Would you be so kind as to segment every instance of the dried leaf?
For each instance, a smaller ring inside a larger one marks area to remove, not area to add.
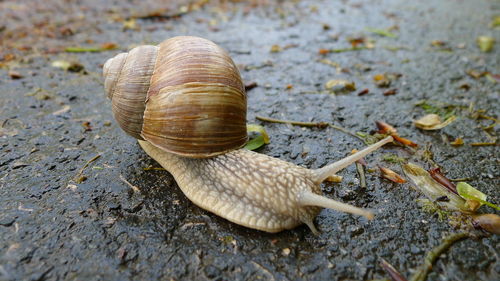
[[[407,181],[395,172],[387,168],[386,168],[379,166],[379,168],[381,172],[381,176],[386,179],[390,180],[396,183],[404,183]]]
[[[351,92],[356,90],[355,82],[342,79],[331,79],[333,80],[329,80],[325,85],[325,88],[336,93],[347,92]]]
[[[106,42],[101,45],[101,49],[104,50],[111,50],[119,48],[117,47],[119,46],[115,43],[110,42]]]
[[[54,67],[59,68],[72,72],[79,72],[83,70],[84,70],[84,66],[80,64],[75,62],[71,62],[62,60],[55,60],[57,61],[53,61],[51,65]]]
[[[429,170],[429,173],[432,178],[445,187],[452,192],[458,195],[457,188],[456,190],[456,185],[453,183],[446,177],[441,173],[440,168],[436,168]]]
[[[398,90],[399,89],[393,88],[395,89],[391,89],[383,92],[383,94],[384,96],[388,96],[397,94]]]
[[[330,51],[329,49],[319,49],[318,53],[321,55],[325,55],[331,52]]]
[[[373,79],[375,83],[378,87],[384,88],[385,87],[389,87],[391,83],[391,80],[384,74],[377,74],[375,75],[374,75]]]
[[[455,210],[467,213],[471,211],[469,209],[466,205],[466,201],[461,197],[457,195],[450,191],[431,177],[429,173],[418,165],[411,163],[409,163],[402,166],[403,170],[406,175],[415,185],[416,189],[422,193],[430,200],[439,206],[443,207],[450,210]],[[443,196],[447,197],[450,200],[437,200],[443,198]]]
[[[375,122],[379,130],[379,133],[393,135],[397,135],[397,130],[392,126],[382,121],[377,121]]]
[[[371,91],[367,88],[364,89],[358,93],[358,96],[362,96],[367,94]]]
[[[443,128],[453,122],[456,118],[454,115],[448,118],[446,121],[442,122],[440,116],[436,114],[428,114],[417,120],[414,121],[414,125],[418,128],[424,130],[437,130]]]
[[[479,49],[483,52],[490,52],[493,48],[495,41],[496,40],[492,37],[488,36],[480,36],[477,38],[477,42]]]
[[[485,194],[466,183],[464,182],[459,182],[457,185],[457,191],[459,195],[463,198],[470,200],[476,201],[480,203],[491,207],[497,210],[500,210],[500,208],[496,205],[486,201],[487,197]],[[480,205],[476,208],[477,209]],[[475,206],[470,206],[473,207]]]
[[[465,143],[464,142],[462,138],[456,138],[455,140],[450,143],[453,146],[461,146]]]
[[[270,51],[271,53],[275,53],[283,51],[283,48],[278,45],[272,45]]]
[[[418,144],[417,144],[410,140],[405,138],[403,138],[398,135],[393,135],[394,140],[406,146],[414,147],[418,147]]]

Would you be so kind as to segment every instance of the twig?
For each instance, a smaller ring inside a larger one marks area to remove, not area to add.
[[[120,174],[119,178],[125,183],[135,192],[140,192],[140,189],[138,187],[133,185],[128,181]]]
[[[468,233],[456,233],[448,236],[443,239],[442,243],[431,250],[427,255],[424,260],[424,262],[416,272],[412,276],[409,281],[425,281],[429,272],[431,271],[433,265],[440,255],[450,248],[454,243],[467,238],[470,236]]]
[[[496,142],[478,142],[474,143],[470,143],[471,146],[495,146],[497,145]]]
[[[380,265],[394,281],[407,281],[407,279],[401,275],[401,273],[397,270],[383,258],[380,258]]]
[[[165,170],[165,169],[161,167],[146,167],[142,169],[145,171],[156,170],[166,171]]]
[[[360,187],[364,189],[366,189],[367,185],[366,182],[366,178],[363,165],[360,163],[357,162],[355,163],[356,167],[360,182]]]
[[[465,177],[463,178],[449,179],[450,181],[455,182],[462,182],[471,181],[474,179],[470,177]]]
[[[267,122],[276,123],[288,124],[300,126],[305,127],[314,127],[322,129],[328,127],[338,130],[344,133],[352,136],[364,142],[363,138],[341,127],[331,124],[327,122],[306,122],[287,120],[283,120],[266,117],[260,116],[256,116],[256,119]]]
[[[76,183],[80,183],[84,181],[84,179],[82,179],[82,174],[85,169],[93,162],[99,158],[102,155],[98,154],[92,158],[85,163],[85,164],[79,171],[73,179],[74,181],[75,179]]]

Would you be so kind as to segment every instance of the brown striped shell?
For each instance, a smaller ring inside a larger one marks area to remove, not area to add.
[[[214,156],[242,147],[247,142],[246,119],[247,99],[242,80],[237,68],[227,52],[212,42],[202,38],[186,36],[179,36],[167,40],[156,46],[139,46],[126,53],[122,53],[108,60],[103,67],[106,93],[111,100],[114,115],[122,129],[135,138],[147,141],[162,150],[186,157],[203,158]]]

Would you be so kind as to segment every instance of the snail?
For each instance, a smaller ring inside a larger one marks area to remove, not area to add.
[[[388,137],[366,148],[339,161],[319,169],[307,169],[285,161],[240,148],[247,142],[246,119],[247,98],[239,71],[227,52],[211,41],[202,38],[187,36],[169,38],[157,46],[143,45],[109,59],[103,66],[104,84],[107,95],[112,101],[112,110],[115,118],[124,131],[137,139],[143,150],[171,174],[184,194],[198,206],[237,224],[272,233],[293,228],[304,223],[315,233],[319,233],[312,221],[323,207],[372,218],[372,212],[333,200],[321,195],[320,184],[329,177],[387,143],[392,141],[392,137]]]

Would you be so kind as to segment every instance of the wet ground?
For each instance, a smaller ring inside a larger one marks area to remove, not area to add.
[[[491,142],[499,127],[483,130],[493,122],[476,114],[498,118],[499,85],[490,74],[498,74],[500,65],[499,46],[487,53],[480,52],[475,39],[483,35],[499,38],[499,30],[491,26],[492,18],[500,13],[500,2],[487,0],[467,1],[359,1],[254,1],[242,3],[201,1],[189,6],[184,3],[163,5],[141,1],[118,4],[111,1],[89,1],[84,4],[52,1],[4,1],[0,3],[1,62],[0,77],[0,280],[368,280],[388,277],[379,265],[379,259],[384,258],[408,277],[422,261],[426,252],[438,244],[445,235],[457,231],[446,222],[422,210],[415,200],[421,196],[408,184],[396,184],[381,178],[377,172],[367,174],[367,189],[360,189],[355,167],[350,167],[340,173],[344,178],[343,183],[322,185],[325,195],[348,203],[376,210],[376,219],[372,221],[324,209],[315,221],[322,234],[316,236],[305,226],[275,234],[270,234],[238,226],[197,207],[186,199],[167,172],[143,169],[159,166],[143,152],[135,141],[123,133],[114,121],[102,86],[101,69],[106,59],[139,44],[155,44],[175,35],[195,35],[207,38],[227,49],[239,67],[246,83],[255,82],[259,85],[248,92],[249,101],[248,122],[265,125],[272,142],[258,151],[311,168],[320,167],[364,146],[358,139],[332,129],[305,128],[257,121],[255,115],[301,121],[330,122],[354,132],[369,132],[375,130],[374,120],[384,120],[395,126],[400,134],[431,150],[434,161],[452,178],[468,178],[470,184],[487,194],[492,202],[498,204],[499,173],[498,145],[471,146],[470,143]],[[500,271],[498,235],[486,238],[459,242],[437,261],[428,280],[498,280]],[[422,99],[434,104],[455,106],[457,121],[439,131],[421,131],[411,121],[426,113],[417,104]],[[383,165],[401,173],[400,166],[381,160],[384,154],[393,153],[429,168],[430,164],[406,148],[390,146],[368,157],[369,166]],[[357,91],[333,95],[325,90],[325,83],[332,79],[345,79],[356,82]],[[385,73],[399,74],[388,88],[376,87],[372,77]],[[112,47],[115,43],[118,49],[78,53],[65,52],[66,47]],[[84,70],[73,72],[53,67],[53,61],[64,61],[83,66]],[[353,44],[365,48],[357,51],[320,53],[320,49],[352,48]],[[388,30],[398,37],[389,37],[370,32],[370,28]],[[460,137],[465,143],[462,147],[451,146],[450,142]],[[101,155],[79,174],[86,162],[96,156]],[[398,89],[395,95],[383,95],[393,89]],[[364,89],[370,89],[367,95],[357,95]]]

